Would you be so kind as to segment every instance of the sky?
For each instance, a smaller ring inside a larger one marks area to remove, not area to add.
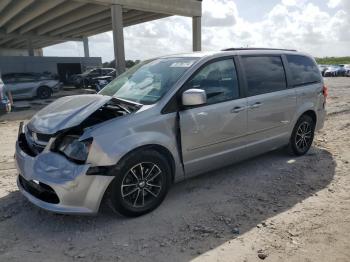
[[[316,57],[333,56],[350,56],[350,0],[203,0],[202,27],[202,49],[206,51],[219,50],[230,47],[263,47],[295,49],[309,53]],[[173,16],[171,17],[124,28],[126,59],[141,60],[164,55],[191,52],[192,46],[192,19],[187,17]],[[112,36],[110,32],[89,37],[90,56],[102,57],[103,62],[114,60]],[[67,42],[62,44],[44,48],[44,56],[84,56],[82,42]]]

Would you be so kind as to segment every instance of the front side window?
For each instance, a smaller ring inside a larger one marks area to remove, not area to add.
[[[195,88],[196,89],[202,89],[206,91],[207,97],[207,104],[212,104],[230,100],[239,98],[239,88],[237,76],[235,66],[233,59],[225,60],[214,62],[204,67],[189,81],[187,83],[185,87],[187,89]]]
[[[321,81],[321,76],[318,68],[314,61],[312,61],[309,57],[298,55],[287,55],[287,58],[290,69],[292,74],[293,80],[293,85],[296,86],[304,85],[319,82]]]
[[[242,61],[243,67],[245,71],[247,81],[248,95],[251,96],[274,92],[286,89],[287,85],[286,80],[286,76],[281,57],[277,56],[243,56]]]
[[[99,92],[99,94],[112,96],[129,101],[147,105],[155,103],[164,96],[179,79],[196,61],[199,58],[189,57],[174,57],[172,58],[164,58],[145,61],[136,65],[124,73],[119,76]]]

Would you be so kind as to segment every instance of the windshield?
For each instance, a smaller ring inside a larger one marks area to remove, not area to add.
[[[106,95],[138,103],[147,105],[156,103],[159,99],[163,97],[184,73],[188,69],[194,64],[197,58],[165,58],[145,61],[133,67],[129,70],[119,76],[99,92],[99,94]]]

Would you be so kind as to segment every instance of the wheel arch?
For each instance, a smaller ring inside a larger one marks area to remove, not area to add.
[[[171,178],[172,182],[174,182],[176,170],[176,167],[175,160],[171,152],[165,147],[161,145],[157,144],[146,144],[148,145],[143,145],[135,148],[123,155],[120,159],[115,165],[116,166],[121,165],[125,159],[131,155],[131,154],[135,154],[139,151],[146,150],[153,150],[159,153],[163,156],[165,157],[168,162],[171,169]]]
[[[174,157],[173,156],[169,150],[165,147],[161,145],[157,144],[146,144],[148,145],[143,145],[133,149],[122,156],[118,162],[113,166],[116,166],[121,165],[124,160],[132,154],[134,154],[142,150],[153,150],[165,156],[168,162],[171,169],[171,182],[174,183],[175,179],[176,166]],[[112,184],[113,180],[112,180],[104,191],[104,192],[100,201],[99,208],[101,208],[102,204],[107,202],[109,197],[110,197]],[[115,177],[115,175],[112,176]]]
[[[300,115],[298,119],[301,119],[299,118],[305,115],[310,116],[313,120],[316,127],[317,121],[317,115],[315,111],[313,110],[308,110],[306,111]]]

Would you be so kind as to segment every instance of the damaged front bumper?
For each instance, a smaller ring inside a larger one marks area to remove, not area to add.
[[[98,212],[100,204],[105,192],[113,177],[107,176],[85,175],[91,165],[87,164],[80,165],[72,162],[60,154],[48,151],[44,151],[37,155],[30,155],[25,147],[27,141],[20,141],[26,138],[20,134],[16,146],[15,161],[18,172],[17,184],[22,194],[31,202],[39,207],[56,213],[71,214],[94,214]]]

